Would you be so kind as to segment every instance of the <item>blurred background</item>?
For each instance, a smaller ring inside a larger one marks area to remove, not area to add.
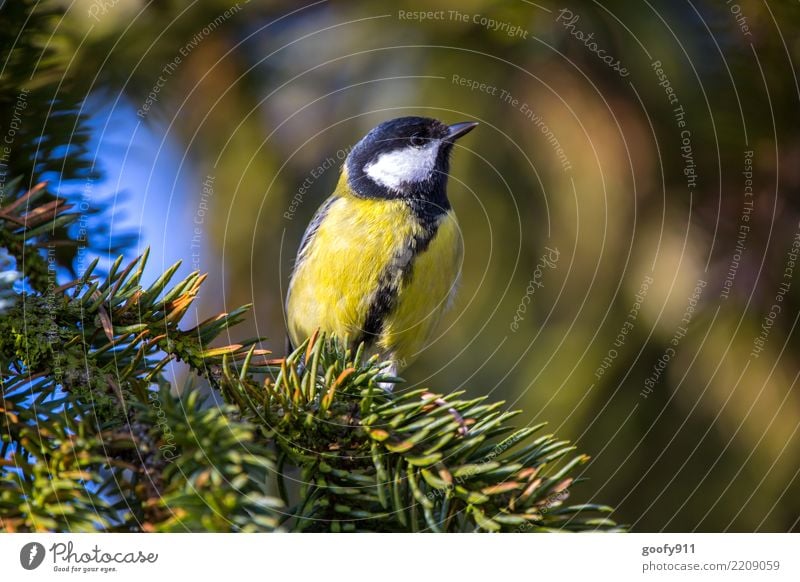
[[[92,130],[86,142],[94,177],[62,186],[109,204],[108,238],[137,235],[126,255],[153,248],[152,275],[181,259],[183,275],[196,268],[209,273],[198,318],[253,302],[253,318],[230,339],[262,335],[276,355],[284,351],[283,299],[292,262],[306,223],[334,186],[345,150],[381,120],[404,115],[434,116],[448,122],[476,120],[482,124],[455,151],[449,193],[461,225],[466,250],[460,295],[430,347],[403,373],[410,385],[505,399],[523,424],[547,420],[552,430],[592,457],[575,498],[618,506],[616,519],[638,531],[800,531],[800,403],[797,323],[800,303],[800,94],[795,63],[800,56],[800,10],[797,3],[745,0],[672,2],[475,0],[379,3],[349,2],[76,0],[53,3],[52,37],[42,39],[65,64],[64,89],[81,96]]]

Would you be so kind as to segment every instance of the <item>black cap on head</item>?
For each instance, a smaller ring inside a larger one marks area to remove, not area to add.
[[[383,122],[368,133],[352,150],[346,162],[350,186],[358,196],[374,198],[402,198],[428,201],[449,208],[446,196],[446,182],[449,169],[449,156],[454,141],[472,130],[478,124],[474,122],[459,123],[449,126],[435,119],[422,117],[402,117]]]

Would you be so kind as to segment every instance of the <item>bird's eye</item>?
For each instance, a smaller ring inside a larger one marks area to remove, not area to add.
[[[410,141],[411,145],[415,147],[422,147],[425,143],[426,141],[424,137],[420,135],[416,134],[412,136],[411,135]]]

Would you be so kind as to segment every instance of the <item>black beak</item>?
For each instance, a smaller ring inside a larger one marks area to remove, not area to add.
[[[450,125],[446,140],[451,143],[468,133],[479,124],[476,122],[461,122]]]

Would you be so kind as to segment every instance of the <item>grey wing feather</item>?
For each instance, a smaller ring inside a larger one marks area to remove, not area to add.
[[[305,231],[301,241],[299,249],[296,256],[294,268],[296,269],[303,259],[306,251],[333,203],[339,198],[335,195],[330,197],[319,207]],[[294,350],[290,339],[287,334],[286,339],[286,350],[287,356]],[[288,304],[288,297],[291,293],[293,279],[291,277],[287,294],[287,306]]]
[[[295,265],[301,262],[306,251],[333,203],[339,198],[336,196],[331,196],[319,207],[308,226],[302,238],[297,255]]]

